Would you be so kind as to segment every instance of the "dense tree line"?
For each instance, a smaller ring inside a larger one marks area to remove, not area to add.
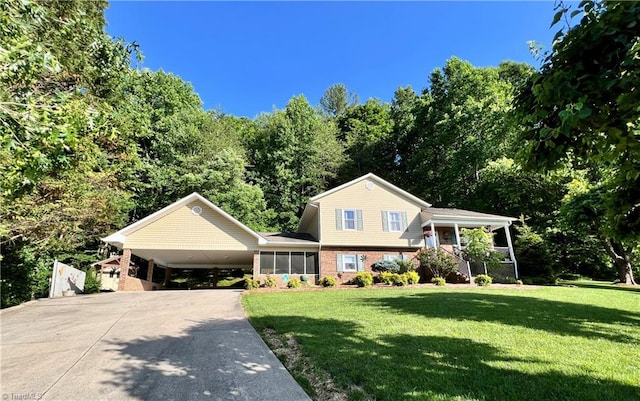
[[[106,250],[99,238],[141,218],[196,190],[255,230],[294,230],[308,197],[371,171],[438,206],[464,208],[519,217],[516,244],[523,275],[551,278],[566,272],[631,282],[633,269],[638,269],[639,152],[638,126],[637,93],[630,88],[638,81],[638,33],[629,25],[638,20],[639,8],[635,3],[582,3],[583,20],[561,31],[540,72],[525,64],[505,62],[496,67],[477,67],[454,57],[432,72],[420,93],[407,86],[398,88],[389,103],[376,99],[361,100],[343,84],[332,85],[315,106],[302,96],[292,97],[285,108],[250,119],[205,110],[193,87],[172,74],[138,68],[139,52],[137,45],[104,34],[104,2],[33,1],[13,0],[0,4],[0,212],[2,307],[46,294],[53,258],[82,267],[105,256]],[[581,73],[573,68],[580,61],[611,53],[604,70],[588,64]],[[603,118],[603,113],[617,113],[618,119]],[[556,89],[565,86],[575,89],[575,93]],[[617,100],[617,109],[612,111],[611,97]],[[561,16],[570,11],[562,5]]]

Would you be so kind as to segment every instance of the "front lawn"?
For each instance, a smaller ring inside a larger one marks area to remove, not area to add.
[[[251,293],[243,296],[243,303],[253,325],[261,333],[272,328],[277,334],[293,336],[301,346],[302,353],[317,367],[329,374],[335,383],[354,399],[369,398],[379,400],[444,400],[527,401],[550,400],[610,401],[640,400],[640,293],[612,288],[595,289],[589,288],[547,287],[536,289],[450,289],[446,288],[325,290],[301,292]]]

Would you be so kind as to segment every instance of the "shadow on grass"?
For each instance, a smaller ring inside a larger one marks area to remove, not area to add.
[[[437,336],[391,335],[374,340],[362,334],[363,328],[354,323],[336,320],[304,318],[297,316],[269,316],[250,319],[258,330],[268,327],[274,329],[279,333],[291,333],[302,345],[303,351],[320,367],[330,373],[335,381],[345,389],[355,384],[378,400],[486,400],[519,401],[558,400],[605,401],[640,400],[640,388],[588,375],[569,375],[560,371],[549,370],[545,361],[533,357],[525,360],[512,357],[489,345],[470,340]],[[521,371],[525,365],[528,372]]]
[[[632,329],[640,327],[640,313],[624,311],[617,309],[588,305],[563,302],[523,296],[515,296],[491,293],[449,292],[424,292],[402,297],[383,297],[367,299],[363,302],[368,305],[373,304],[407,313],[429,317],[490,322],[541,330],[556,334],[589,338],[599,338],[622,343],[632,342],[640,343],[640,336],[634,336],[620,332],[619,325]]]
[[[603,289],[621,291],[637,292],[640,293],[640,286],[623,285],[617,284],[612,284],[608,282],[595,282],[583,280],[578,280],[574,281],[568,280],[561,280],[558,284],[565,286],[573,286],[583,288]]]
[[[152,336],[124,342],[115,340],[107,341],[108,353],[117,355],[117,362],[95,367],[104,375],[101,399],[122,399],[122,392],[127,394],[126,398],[134,400],[234,400],[282,399],[303,400],[308,396],[298,387],[291,387],[289,382],[282,380],[283,368],[273,354],[269,353],[246,320],[228,319],[195,322],[180,335],[170,336]]]

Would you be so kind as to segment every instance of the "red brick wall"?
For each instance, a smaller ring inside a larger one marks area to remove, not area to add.
[[[331,276],[335,277],[339,283],[345,283],[354,278],[357,272],[337,272],[337,254],[348,254],[365,255],[365,260],[363,264],[365,271],[371,272],[371,264],[382,259],[385,254],[399,254],[408,255],[417,266],[417,262],[414,258],[419,249],[390,249],[382,250],[378,249],[374,250],[368,249],[346,248],[322,248],[320,256],[320,277]]]
[[[123,289],[118,291],[150,291],[156,289],[163,287],[159,284],[155,283],[145,280],[133,277],[127,277]]]

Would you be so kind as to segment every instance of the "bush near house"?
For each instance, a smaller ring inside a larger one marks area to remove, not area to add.
[[[328,276],[321,278],[319,281],[319,285],[321,285],[323,287],[335,287],[336,285],[336,280],[334,277],[330,276]]]
[[[419,274],[415,271],[409,271],[405,273],[404,273],[407,277],[408,284],[416,284],[418,283],[420,278]]]
[[[446,285],[446,281],[444,278],[438,277],[433,277],[431,281],[434,285],[439,286],[444,286]]]
[[[387,272],[396,273],[400,272],[400,266],[397,261],[387,260],[378,260],[371,265],[372,271],[377,272]]]
[[[408,260],[400,259],[398,259],[394,261],[399,267],[399,273],[403,273],[412,272],[416,271],[417,269],[415,265],[412,261]]]
[[[358,287],[368,287],[372,285],[373,283],[373,277],[371,273],[369,272],[358,272],[354,278],[353,281]]]
[[[246,280],[245,278],[245,287],[247,290],[251,290],[256,289],[260,287],[260,281],[256,279],[251,278],[247,278]]]
[[[297,278],[291,278],[287,283],[287,287],[290,288],[299,288],[301,285],[301,283],[299,279]]]
[[[402,274],[395,273],[392,277],[393,281],[393,285],[398,286],[406,286],[408,283],[408,279],[406,275],[407,274]]]
[[[488,276],[489,275],[479,274],[481,275],[477,275],[474,279],[474,282],[479,286],[490,286],[492,283],[492,277]]]
[[[275,278],[268,275],[267,276],[264,281],[264,286],[268,288],[275,288],[277,285],[276,279]]]
[[[438,248],[427,248],[420,250],[416,256],[420,263],[420,267],[431,272],[434,277],[446,278],[451,273],[457,271],[458,263],[454,257],[448,253]]]

